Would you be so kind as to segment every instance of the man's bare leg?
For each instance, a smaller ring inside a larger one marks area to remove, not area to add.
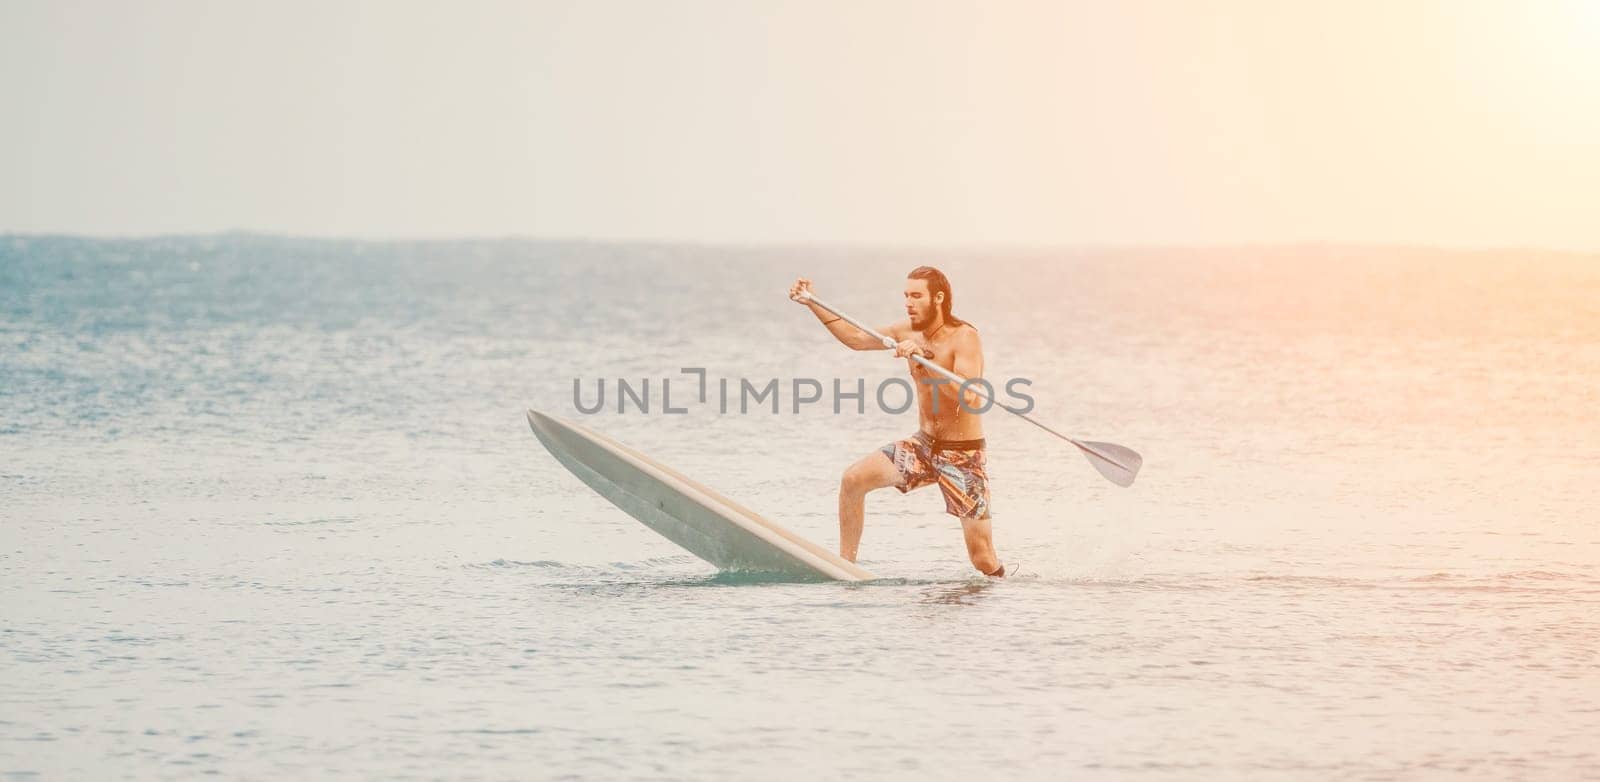
[[[841,479],[838,498],[839,514],[839,552],[841,557],[851,562],[855,562],[864,525],[864,502],[866,494],[876,489],[899,485],[901,477],[893,462],[880,451],[874,451],[851,465],[844,473]]]
[[[995,572],[1001,568],[1001,564],[992,542],[991,518],[985,517],[980,519],[961,519],[962,527],[966,545],[971,563],[984,575],[1004,575]]]

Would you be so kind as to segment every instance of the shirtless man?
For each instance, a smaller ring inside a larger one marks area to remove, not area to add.
[[[952,295],[948,279],[936,268],[924,266],[912,270],[905,281],[904,304],[908,318],[878,330],[896,341],[895,357],[905,357],[918,398],[920,430],[910,437],[884,446],[855,462],[843,473],[839,493],[840,556],[854,563],[863,529],[865,496],[873,490],[893,486],[903,493],[937,482],[949,513],[960,519],[970,561],[983,575],[1003,577],[1005,572],[992,543],[985,444],[980,416],[969,411],[983,409],[983,398],[969,386],[964,408],[958,401],[959,388],[909,358],[915,353],[930,357],[933,362],[965,378],[981,378],[983,369],[982,348],[976,328],[951,315]],[[880,342],[809,300],[812,282],[801,277],[790,289],[790,299],[807,305],[837,340],[855,350],[886,349]]]

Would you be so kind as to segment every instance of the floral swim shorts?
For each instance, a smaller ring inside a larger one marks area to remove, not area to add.
[[[959,518],[981,519],[989,517],[990,501],[984,440],[938,441],[921,431],[910,437],[887,445],[880,449],[893,463],[902,478],[897,487],[902,494],[937,481],[944,498],[947,512]]]

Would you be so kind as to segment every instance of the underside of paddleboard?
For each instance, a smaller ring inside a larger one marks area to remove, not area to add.
[[[638,521],[720,570],[859,582],[873,578],[870,573],[830,551],[804,539],[709,488],[636,451],[586,427],[529,409],[526,416],[534,433],[556,459],[587,485]]]

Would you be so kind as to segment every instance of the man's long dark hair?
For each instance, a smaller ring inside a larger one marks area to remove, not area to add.
[[[940,292],[944,292],[944,297],[941,307],[941,313],[945,322],[955,326],[970,325],[965,321],[955,317],[952,313],[953,297],[949,280],[939,269],[929,266],[920,266],[909,272],[906,279],[919,279],[927,281],[930,297]]]

